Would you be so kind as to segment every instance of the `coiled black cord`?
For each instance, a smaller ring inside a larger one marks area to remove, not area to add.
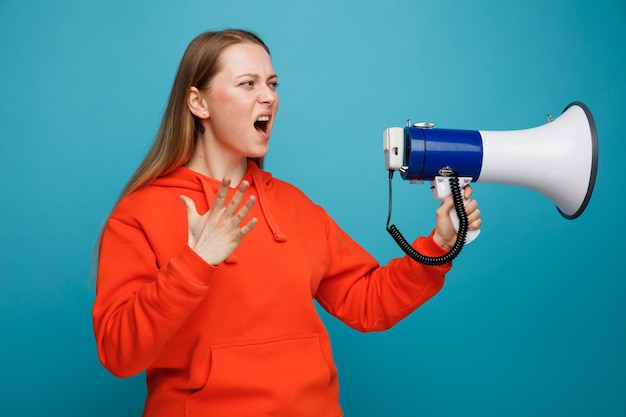
[[[425,265],[434,266],[442,265],[450,262],[458,256],[464,246],[468,230],[468,219],[465,210],[461,189],[459,185],[458,176],[454,173],[449,177],[450,185],[455,208],[459,219],[459,229],[457,232],[457,237],[454,245],[448,253],[439,257],[431,257],[423,255],[413,248],[409,242],[404,237],[394,224],[389,226],[392,208],[392,186],[393,170],[389,170],[389,208],[386,229],[404,252],[414,260]]]

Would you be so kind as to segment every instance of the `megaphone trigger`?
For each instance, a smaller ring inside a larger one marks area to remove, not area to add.
[[[453,195],[450,186],[449,177],[443,176],[437,176],[432,180],[430,181],[430,185],[434,198],[440,201],[442,201]],[[455,229],[458,233],[460,224],[458,215],[455,208],[450,210],[450,218]],[[465,244],[470,243],[477,238],[480,233],[480,229],[473,230],[468,230],[465,240]],[[458,177],[459,187],[462,189],[472,181],[472,177]],[[463,198],[464,205],[466,205],[470,200]]]

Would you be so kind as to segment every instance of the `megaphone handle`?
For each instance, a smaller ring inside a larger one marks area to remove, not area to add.
[[[450,182],[449,184],[450,178],[442,176],[436,176],[430,183],[431,188],[434,197],[438,200],[442,201],[446,198],[451,195]],[[465,242],[466,244],[470,243],[480,235],[480,229],[468,230]],[[456,231],[459,231],[459,219],[456,211],[453,207],[450,212],[450,217]],[[463,188],[471,182],[472,178],[470,177],[459,177],[458,179],[460,187]],[[464,200],[464,206],[470,201],[465,199]]]

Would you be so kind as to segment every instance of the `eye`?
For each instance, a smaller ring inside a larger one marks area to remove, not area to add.
[[[279,85],[278,81],[272,81],[268,83],[268,85],[271,89],[276,90]]]
[[[250,80],[246,81],[244,81],[239,84],[239,86],[246,87],[250,87],[248,88],[254,87],[254,81]]]

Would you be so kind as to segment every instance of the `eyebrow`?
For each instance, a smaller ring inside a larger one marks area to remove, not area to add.
[[[257,74],[251,73],[245,73],[237,76],[235,77],[238,78],[249,77],[257,79],[261,77]],[[273,74],[268,77],[267,76],[267,80],[274,79],[278,79],[278,75],[277,74]]]

